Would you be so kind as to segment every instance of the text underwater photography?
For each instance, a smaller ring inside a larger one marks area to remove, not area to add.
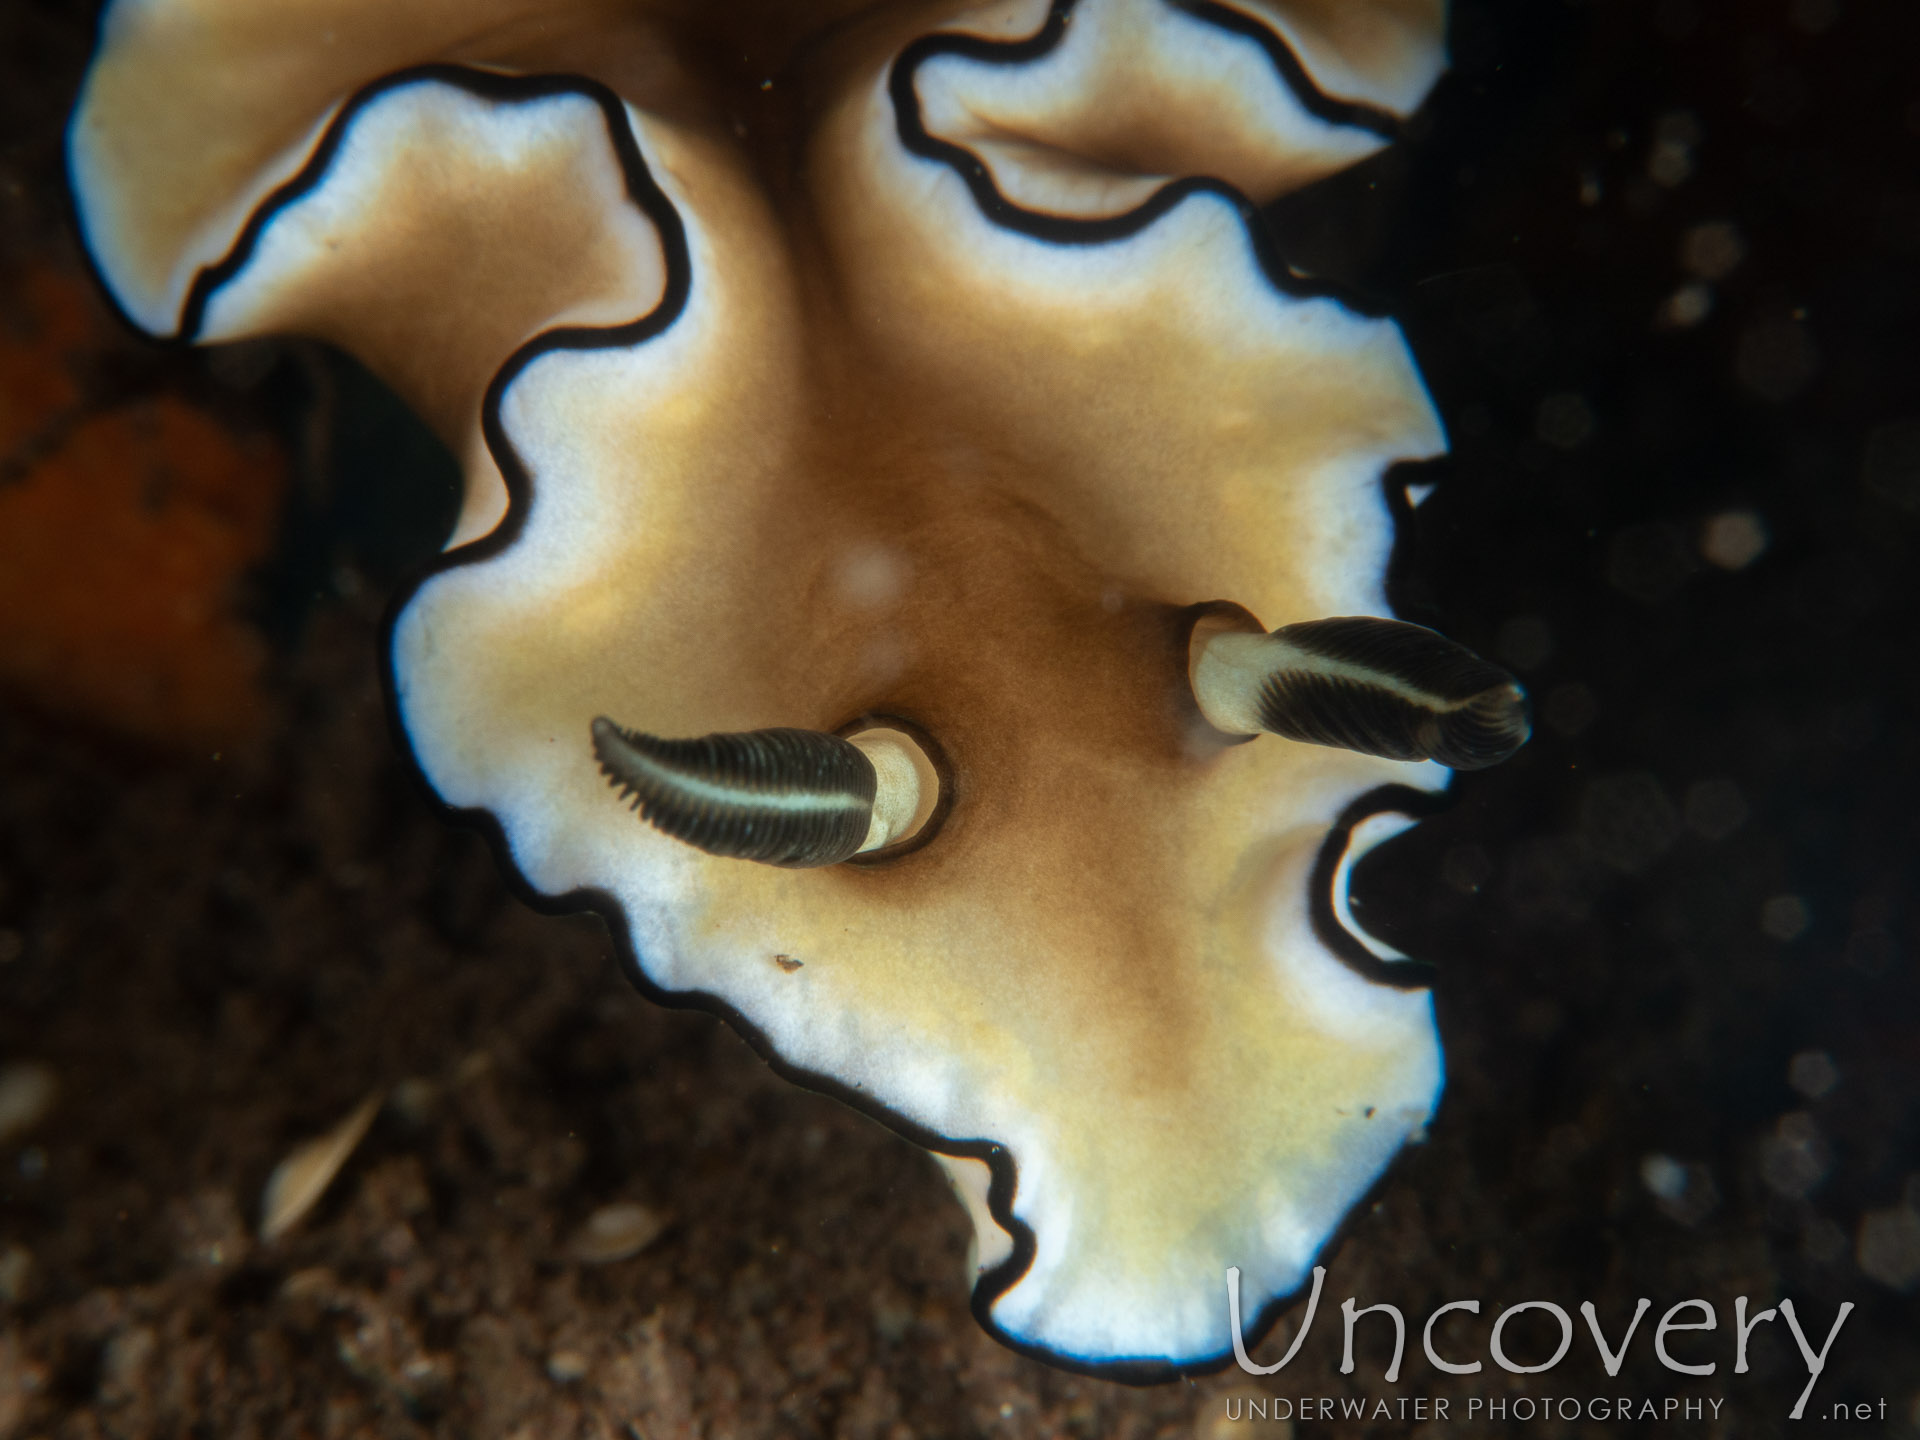
[[[862,1090],[870,1073],[790,1060],[774,1027],[645,974],[641,924],[602,895],[567,915],[508,851],[530,829],[435,794],[434,754],[387,672],[405,611],[463,517],[460,456],[366,367],[312,339],[156,344],[86,245],[65,147],[102,12],[92,0],[0,2],[0,1439],[685,1440],[754,1437],[1232,1440],[1240,1436],[1920,1434],[1920,14],[1912,0],[1449,0],[1443,75],[1383,145],[1256,209],[1246,223],[1293,275],[1396,325],[1444,432],[1445,454],[1391,466],[1390,613],[1453,639],[1525,686],[1533,732],[1512,757],[1401,801],[1419,822],[1354,859],[1340,849],[1373,815],[1314,820],[1312,927],[1396,1005],[1431,992],[1439,1101],[1369,1153],[1344,1209],[1310,1200],[1248,1229],[1301,1263],[1229,1250],[1154,1293],[1128,1240],[1185,1245],[1213,1221],[1077,1192],[1032,1220],[1021,1206],[1069,1165],[1018,1167],[1017,1146],[926,1126]],[[752,146],[777,127],[804,48],[703,26],[698,5],[658,4],[665,33],[727,36],[692,52]],[[1335,13],[1317,0],[1081,0],[998,7],[1030,28],[1149,13],[1243,37],[1272,18]],[[1052,1338],[1068,1300],[1023,1307],[1022,1267],[1066,1266],[1061,1217],[1110,1226],[1084,1273],[1149,1303],[1082,1307],[1101,1348]],[[835,973],[818,949],[780,945],[754,983],[825,988]],[[965,1025],[1048,1006],[989,987],[926,1006]],[[1163,1176],[1146,1154],[1152,1195],[1225,1195],[1229,1168]],[[1058,1150],[1093,1176],[1122,1172],[1105,1132]],[[540,104],[476,62],[463,97]],[[824,44],[868,21],[914,7],[844,4]],[[662,277],[673,295],[670,205],[653,200]],[[783,593],[730,611],[777,628],[792,607]],[[499,695],[502,714],[543,697],[524,677]],[[947,838],[973,835],[963,790]],[[989,890],[1038,884],[1016,863]],[[145,15],[186,0],[114,0]],[[623,812],[622,841],[658,840]]]

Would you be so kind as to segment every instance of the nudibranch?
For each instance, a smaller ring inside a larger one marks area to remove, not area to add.
[[[487,824],[531,895],[607,915],[648,993],[723,1012],[789,1073],[865,1108],[940,1156],[976,1225],[975,1314],[1002,1340],[1060,1363],[1140,1379],[1218,1363],[1231,1351],[1223,1278],[1235,1266],[1249,1315],[1291,1295],[1344,1216],[1434,1112],[1444,1073],[1425,970],[1350,926],[1347,871],[1461,768],[1493,763],[1526,738],[1525,698],[1507,676],[1432,632],[1387,619],[1388,467],[1442,452],[1443,431],[1397,326],[1282,259],[1258,208],[1379,150],[1421,103],[1443,67],[1443,0],[742,0],[112,1],[69,137],[84,239],[128,317],[182,343],[296,332],[345,346],[401,393],[465,461],[465,502],[445,555],[397,603],[389,631],[392,703],[420,772],[447,806]]]

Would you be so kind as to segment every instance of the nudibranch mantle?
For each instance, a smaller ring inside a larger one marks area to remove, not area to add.
[[[201,341],[298,330],[346,345],[395,386],[467,461],[465,506],[449,552],[398,604],[391,627],[391,691],[415,761],[446,805],[484,819],[536,896],[605,912],[651,993],[722,1010],[795,1076],[843,1095],[940,1153],[977,1226],[976,1314],[1002,1339],[1061,1362],[1147,1379],[1229,1355],[1223,1274],[1236,1265],[1249,1311],[1289,1296],[1341,1221],[1438,1103],[1443,1064],[1423,971],[1343,927],[1350,862],[1446,783],[1443,767],[1268,737],[1240,745],[1205,721],[1188,686],[1188,641],[1205,603],[1228,598],[1261,627],[1386,613],[1387,467],[1441,453],[1443,434],[1398,329],[1280,260],[1253,207],[1376,150],[1440,73],[1439,3],[1127,0],[932,6],[745,6],[730,20],[796,60],[763,88],[703,71],[686,5],[417,4],[398,18],[361,0],[307,0],[266,14],[232,0],[115,0],[73,127],[70,158],[88,247],[127,314],[154,333]],[[937,836],[880,863],[791,870],[708,854],[636,821],[606,784],[587,737],[603,714],[655,737],[897,724],[937,740],[945,797]],[[734,93],[793,87],[747,124]]]

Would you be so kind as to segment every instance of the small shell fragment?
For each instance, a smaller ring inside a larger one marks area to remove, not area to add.
[[[19,1062],[0,1069],[0,1144],[7,1143],[31,1130],[50,1110],[57,1095],[58,1085],[53,1072],[45,1066],[30,1062]]]
[[[360,1102],[333,1130],[296,1148],[271,1174],[263,1192],[260,1237],[270,1243],[288,1231],[315,1204],[367,1132],[384,1098],[383,1092],[376,1090]]]
[[[27,1297],[31,1284],[33,1268],[33,1257],[31,1252],[19,1245],[10,1245],[0,1250],[0,1304],[16,1304]]]
[[[552,1351],[547,1357],[546,1369],[549,1376],[556,1384],[568,1384],[576,1382],[585,1377],[591,1367],[587,1357],[576,1349],[560,1348]]]
[[[620,1202],[601,1207],[593,1212],[569,1242],[568,1249],[573,1258],[585,1264],[602,1265],[618,1262],[639,1253],[653,1243],[666,1229],[669,1217],[646,1206],[631,1202]]]
[[[419,1076],[411,1076],[400,1081],[394,1088],[391,1099],[395,1112],[409,1127],[422,1128],[430,1121],[440,1098],[440,1088],[433,1080]]]
[[[339,1285],[338,1277],[326,1266],[314,1266],[301,1269],[288,1276],[281,1286],[278,1296],[285,1301],[323,1300],[333,1295]]]

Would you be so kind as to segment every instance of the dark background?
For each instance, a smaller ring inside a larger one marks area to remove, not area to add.
[[[436,820],[387,738],[375,674],[383,597],[437,543],[453,502],[452,462],[360,371],[310,346],[162,353],[117,330],[90,297],[66,219],[58,132],[91,43],[91,6],[18,2],[0,13],[0,588],[0,628],[0,1071],[41,1113],[0,1130],[0,1436],[1231,1435],[1226,1402],[1262,1391],[1237,1373],[1139,1392],[1046,1370],[987,1341],[966,1313],[963,1222],[927,1161],[872,1123],[778,1081],[723,1027],[633,997],[596,922],[540,920],[509,899],[481,842]],[[1272,211],[1288,254],[1380,294],[1404,324],[1454,441],[1395,556],[1395,605],[1513,666],[1535,695],[1536,740],[1504,767],[1458,780],[1456,805],[1359,867],[1355,908],[1377,932],[1437,964],[1450,1087],[1428,1141],[1403,1157],[1330,1255],[1328,1302],[1392,1300],[1418,1321],[1446,1299],[1595,1301],[1613,1332],[1642,1294],[1656,1303],[1618,1380],[1602,1375],[1586,1338],[1546,1377],[1437,1376],[1413,1348],[1399,1387],[1382,1385],[1383,1346],[1343,1378],[1330,1307],[1277,1394],[1721,1396],[1720,1435],[1776,1435],[1806,1373],[1781,1324],[1757,1333],[1750,1375],[1730,1375],[1732,1298],[1794,1299],[1817,1344],[1842,1300],[1855,1303],[1808,1410],[1867,1401],[1876,1433],[1920,1433],[1920,927],[1915,908],[1915,565],[1920,515],[1920,34],[1901,0],[1610,3],[1459,3],[1451,73],[1403,146]],[[388,1104],[324,1201],[284,1240],[254,1239],[259,1193],[277,1161],[378,1089]],[[570,1240],[596,1206],[643,1203],[668,1227],[633,1259],[583,1265]],[[1649,1329],[1667,1305],[1700,1295],[1722,1325],[1675,1347],[1721,1363],[1707,1380],[1658,1368]],[[155,630],[156,585],[189,620]],[[1635,1426],[1553,1423],[1542,1433],[1624,1433]]]

